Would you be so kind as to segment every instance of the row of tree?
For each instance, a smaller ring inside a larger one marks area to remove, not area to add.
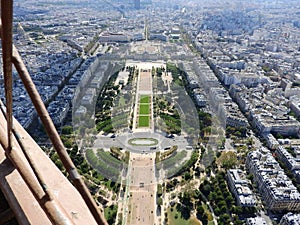
[[[94,168],[102,175],[106,177],[108,177],[115,180],[118,180],[120,173],[120,169],[112,167],[100,159],[96,156],[92,149],[87,149],[86,152],[86,158],[90,165]]]
[[[222,225],[226,225],[231,223],[239,225],[239,224],[243,224],[238,215],[246,214],[250,214],[255,212],[255,208],[244,207],[238,206],[235,201],[230,191],[229,190],[225,181],[226,176],[224,171],[218,171],[215,177],[212,177],[209,182],[207,179],[201,184],[199,189],[205,196],[210,202],[214,210],[215,215],[218,216],[218,224]],[[200,200],[205,201],[204,198]]]

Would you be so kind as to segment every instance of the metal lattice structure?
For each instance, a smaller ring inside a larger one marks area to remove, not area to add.
[[[9,224],[101,224],[107,224],[90,193],[76,169],[72,161],[69,157],[56,129],[28,72],[17,50],[13,44],[13,0],[1,0],[1,30],[4,80],[5,86],[5,94],[6,106],[0,101],[0,183],[2,203],[6,200],[9,206],[7,209],[0,206],[0,225]],[[56,167],[37,144],[23,128],[13,117],[12,104],[13,104],[12,91],[12,72],[13,64],[16,69],[29,95],[47,133],[65,168],[68,173],[73,185],[69,181]]]

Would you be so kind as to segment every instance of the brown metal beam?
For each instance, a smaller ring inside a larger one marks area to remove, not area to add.
[[[69,156],[52,121],[44,104],[31,78],[29,73],[18,52],[14,46],[13,51],[13,56],[12,60],[14,65],[17,70],[24,85],[31,99],[47,133],[64,166],[69,174],[72,181],[74,185],[77,189],[83,198],[92,214],[99,225],[108,225],[108,224],[103,216],[100,212],[96,204],[84,182],[81,177],[77,171],[75,166]]]
[[[13,154],[10,154],[12,147],[12,69],[12,61],[15,66],[26,89],[35,107],[40,118],[51,141],[63,164],[70,176],[73,183],[83,198],[92,214],[99,225],[108,225],[108,224],[103,216],[100,212],[88,189],[84,183],[81,177],[78,173],[63,144],[50,117],[34,84],[17,50],[12,44],[12,0],[1,0],[1,16],[3,24],[2,29],[3,62],[4,68],[6,97],[7,111],[6,115],[7,119],[7,144],[4,137],[0,137],[0,141],[4,149],[9,153],[9,157],[13,162],[17,168],[23,163]],[[22,166],[18,169],[22,170]],[[23,171],[19,171],[21,175]],[[32,191],[35,191],[33,187]],[[25,179],[26,175],[24,175]]]
[[[43,189],[49,200],[53,200],[54,198],[52,193],[48,188],[46,183],[37,167],[35,162],[33,158],[29,152],[26,148],[25,143],[23,143],[23,140],[19,137],[21,137],[14,127],[13,128],[13,134],[17,141],[20,146],[20,147],[23,152],[26,159],[30,166],[42,189]],[[0,108],[2,111],[5,117],[7,117],[7,115],[5,115],[6,110],[5,106],[1,103],[0,104]]]
[[[3,67],[5,87],[5,93],[7,109],[7,131],[8,143],[8,147],[5,151],[10,151],[12,147],[11,143],[12,131],[12,100],[13,102],[12,95],[12,34],[13,12],[13,0],[1,0],[1,18],[3,22],[2,29],[2,40],[3,62]]]
[[[53,223],[59,225],[61,224],[70,225],[74,224],[71,220],[57,202],[56,202],[47,195],[37,181],[36,178],[30,169],[22,159],[19,154],[21,148],[13,137],[13,120],[12,105],[13,101],[12,94],[12,55],[13,43],[12,39],[13,11],[13,0],[1,0],[1,21],[3,22],[1,32],[2,40],[3,62],[3,66],[5,86],[6,110],[1,112],[1,121],[6,121],[7,126],[0,129],[0,142],[8,157],[14,165],[23,178],[42,208],[43,208],[48,217]]]
[[[16,139],[12,135],[12,143],[13,147],[10,152],[6,152],[7,157],[9,158],[31,191],[33,195],[39,203],[48,217],[50,221],[54,224],[61,225],[72,225],[74,224],[68,215],[58,202],[53,199],[50,199],[48,195],[46,195],[44,191],[37,181],[36,177],[26,162],[22,158],[20,152],[22,151]],[[0,142],[4,150],[8,148],[8,141],[5,134],[7,132],[7,128],[1,122],[0,127]],[[0,114],[0,121],[4,121],[6,120],[5,116],[5,112],[2,111],[3,107],[1,107]],[[3,104],[0,100],[0,105],[4,105]]]

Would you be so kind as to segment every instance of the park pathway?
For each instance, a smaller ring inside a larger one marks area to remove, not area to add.
[[[153,225],[158,224],[156,214],[157,206],[156,202],[157,182],[155,175],[155,153],[140,154],[131,152],[130,157],[126,182],[126,189],[123,201],[123,225]],[[152,75],[152,69],[153,65],[149,63],[141,63],[137,65],[139,72],[137,82],[133,123],[133,134],[141,133],[154,132],[153,107]],[[149,105],[148,110],[147,108],[148,113],[145,117],[149,118],[148,126],[142,126],[139,123],[139,117],[142,110],[139,105],[148,103],[142,103],[141,97],[147,96],[146,98]]]

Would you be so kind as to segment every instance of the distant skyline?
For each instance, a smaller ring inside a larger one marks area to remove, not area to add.
[[[68,4],[74,6],[81,6],[94,5],[102,2],[102,3],[110,5],[121,4],[134,6],[135,8],[139,8],[146,4],[148,5],[149,3],[160,4],[165,6],[170,5],[177,5],[186,6],[201,5],[205,6],[207,5],[230,6],[235,5],[239,6],[242,5],[246,5],[250,6],[254,4],[258,5],[262,5],[265,7],[276,5],[285,6],[290,4],[294,5],[300,3],[296,0],[285,0],[287,1],[279,0],[248,0],[250,1],[244,0],[213,0],[215,1],[209,0],[186,0],[188,1],[180,0],[168,0],[164,1],[154,0],[113,0],[109,1],[105,0],[98,0],[94,1],[90,0],[55,0],[47,1],[37,0],[35,1],[26,1],[28,5],[29,2],[34,6],[50,5],[54,4],[61,5],[66,5]],[[19,0],[15,0],[13,5],[25,6],[24,1]]]
[[[140,4],[141,4],[140,0],[134,0],[134,5],[135,9],[140,9]]]

